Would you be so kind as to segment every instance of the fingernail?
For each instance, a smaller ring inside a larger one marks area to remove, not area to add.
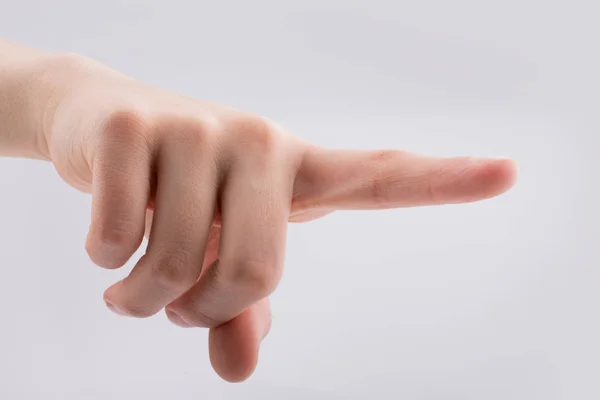
[[[269,312],[269,317],[268,322],[265,327],[264,332],[262,337],[261,342],[266,338],[270,331],[272,326],[272,316]]]
[[[505,160],[509,159],[507,157],[487,156],[476,156],[472,157],[469,157],[470,160],[477,163],[484,163],[492,161]]]
[[[118,315],[123,316],[124,314],[121,310],[108,300],[105,300],[106,305],[108,309],[109,309],[113,312]]]
[[[170,310],[166,310],[166,313],[169,320],[174,324],[180,327],[185,328],[189,328],[193,327],[192,325],[188,323],[178,314]]]

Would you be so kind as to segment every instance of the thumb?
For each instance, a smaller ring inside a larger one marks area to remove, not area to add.
[[[305,155],[295,183],[294,194],[294,209],[379,209],[470,202],[492,197],[501,194],[514,185],[517,173],[514,161],[507,159],[479,158],[467,157],[445,158],[432,157],[394,150],[358,151],[311,148]]]
[[[260,344],[271,328],[271,314],[269,300],[266,298],[258,302],[233,319],[217,327],[210,329],[209,338],[209,353],[212,366],[219,376],[230,382],[241,382],[248,378],[256,368]]]

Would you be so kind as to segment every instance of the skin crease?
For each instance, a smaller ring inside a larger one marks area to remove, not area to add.
[[[0,155],[47,159],[69,185],[92,195],[92,213],[86,248],[92,260],[101,267],[113,269],[124,265],[147,237],[147,252],[137,263],[128,277],[107,289],[104,296],[107,306],[119,315],[145,318],[164,310],[170,321],[182,327],[210,327],[209,342],[210,360],[216,372],[226,381],[237,382],[248,378],[256,368],[260,343],[272,326],[268,297],[275,289],[283,272],[287,222],[306,222],[339,210],[382,209],[469,202],[497,196],[512,187],[516,179],[516,166],[510,159],[434,158],[398,150],[354,151],[327,149],[302,141],[269,119],[224,106],[181,96],[138,82],[85,57],[69,54],[47,54],[0,40]]]

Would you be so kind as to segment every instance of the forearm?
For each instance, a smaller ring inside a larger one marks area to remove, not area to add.
[[[47,72],[52,59],[56,57],[51,54],[8,42],[0,39],[0,156],[48,159],[48,153],[44,132],[45,118],[53,97],[52,89],[47,83]]]

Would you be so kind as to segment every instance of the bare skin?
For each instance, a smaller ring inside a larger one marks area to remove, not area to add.
[[[250,376],[256,366],[260,342],[270,329],[269,295],[275,290],[283,271],[287,223],[313,220],[336,210],[380,209],[471,202],[499,195],[510,188],[517,178],[514,162],[508,159],[454,158],[434,158],[397,150],[357,151],[327,149],[302,141],[271,120],[232,108],[181,96],[140,83],[92,60],[72,54],[49,54],[0,40],[0,156],[36,158],[51,161],[60,175],[71,186],[92,195],[92,216],[86,247],[92,261],[102,267],[112,269],[123,266],[148,236],[146,252],[126,278],[107,289],[103,296],[108,307],[118,314],[133,317],[149,317],[164,309],[170,321],[180,326],[210,328],[209,345],[211,362],[216,372],[227,381],[241,381]]]

